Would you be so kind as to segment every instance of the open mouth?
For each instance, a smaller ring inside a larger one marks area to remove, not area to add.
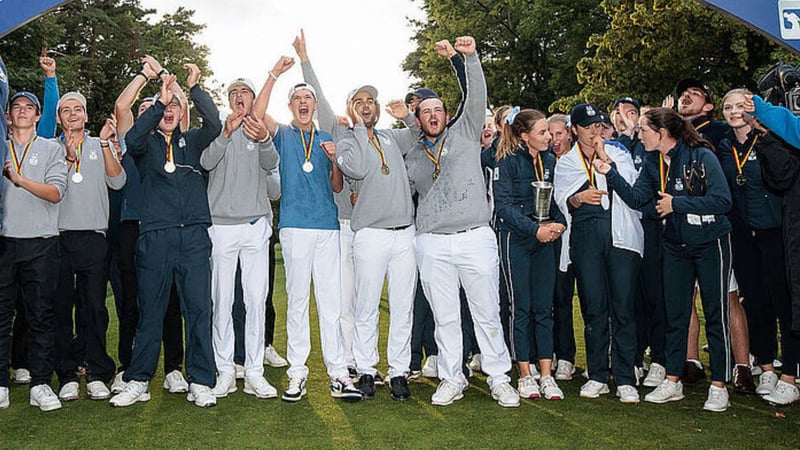
[[[171,125],[174,121],[174,116],[170,114],[171,115],[164,115],[163,119],[165,123],[166,124]]]
[[[237,99],[235,102],[234,107],[235,105],[235,109],[240,110],[245,108],[245,105],[243,100],[241,99]]]

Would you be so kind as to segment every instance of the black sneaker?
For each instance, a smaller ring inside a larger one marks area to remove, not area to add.
[[[390,383],[391,399],[398,401],[405,401],[409,399],[411,395],[408,386],[407,379],[402,376],[390,378]]]
[[[742,365],[736,365],[733,370],[733,391],[740,394],[756,394],[756,388],[751,370],[748,366]]]
[[[375,377],[371,375],[367,374],[362,374],[360,378],[359,385],[359,389],[362,395],[363,399],[367,400],[371,400],[375,398]]]
[[[348,374],[355,384],[356,383],[358,382],[358,373],[356,369],[352,367],[348,367]]]
[[[385,380],[381,373],[378,371],[376,371],[376,373],[374,377],[374,384],[377,385],[385,385]]]
[[[332,397],[348,401],[360,401],[362,398],[362,394],[360,390],[355,387],[350,377],[349,376],[345,376],[333,381],[332,380],[330,389]]]
[[[688,384],[690,385],[698,383],[700,381],[705,379],[706,377],[705,371],[702,365],[698,362],[687,360],[684,366],[684,371],[682,379],[683,384]]]

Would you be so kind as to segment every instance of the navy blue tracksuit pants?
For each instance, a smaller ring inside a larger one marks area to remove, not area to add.
[[[550,359],[553,353],[553,295],[557,268],[553,265],[555,244],[551,243],[541,243],[534,237],[527,237],[507,231],[500,231],[499,237],[501,271],[506,275],[510,302],[513,330],[510,337],[512,360],[519,362],[529,362],[537,358]]]
[[[216,379],[216,369],[213,355],[211,331],[211,299],[210,264],[211,242],[205,225],[192,225],[184,227],[175,227],[142,233],[139,239],[136,256],[138,280],[139,319],[131,362],[124,376],[125,380],[149,381],[156,370],[161,343],[164,317],[169,303],[170,290],[174,280],[177,287],[184,319],[186,340],[185,363],[188,382],[214,387]]]
[[[731,265],[730,242],[729,235],[728,234],[707,243],[693,245],[664,242],[664,285],[666,316],[665,346],[667,375],[682,377],[686,355],[688,331],[695,279],[699,284],[705,322],[705,328],[710,354],[710,363],[713,381],[727,382],[730,378],[731,366],[731,350],[728,293]]]
[[[554,337],[553,348],[557,359],[575,363],[576,345],[574,334],[573,311],[573,302],[575,290],[575,272],[571,263],[565,272],[556,269],[556,277],[553,304],[553,315],[554,319],[553,330]],[[555,267],[558,268],[560,258],[562,239],[560,238],[554,242],[555,247],[554,251]]]
[[[637,334],[637,348],[634,362],[636,366],[642,367],[644,351],[649,346],[651,351],[650,360],[663,366],[665,362],[664,346],[665,320],[665,311],[663,285],[663,251],[662,247],[663,235],[663,226],[660,219],[646,219],[641,221],[644,234],[644,253],[639,276],[635,312],[636,310]]]
[[[635,287],[641,260],[638,253],[613,247],[611,236],[611,222],[609,218],[590,218],[573,224],[570,239],[570,254],[577,280],[578,291],[584,316],[588,374],[591,380],[607,383],[609,374],[608,354],[609,338],[609,318],[612,331],[611,368],[617,385],[635,385],[634,366],[634,354],[636,350],[636,325],[634,311]]]

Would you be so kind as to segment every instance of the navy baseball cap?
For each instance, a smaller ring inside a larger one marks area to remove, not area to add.
[[[415,90],[413,94],[421,101],[425,99],[432,98],[439,98],[439,96],[433,90],[426,88],[420,88]]]
[[[11,97],[9,101],[9,105],[13,105],[16,100],[20,98],[25,98],[34,104],[37,108],[37,112],[41,111],[41,105],[38,98],[35,94],[25,91],[21,91],[16,93]]]
[[[584,127],[586,127],[594,123],[601,122],[603,119],[600,110],[595,105],[584,103],[582,103],[575,106],[570,113],[570,120],[573,125],[578,125]]]
[[[679,96],[690,88],[696,88],[702,91],[704,94],[708,103],[714,104],[713,93],[709,87],[698,80],[693,78],[687,78],[682,80],[677,84],[676,88],[676,92],[677,96]]]
[[[639,111],[641,107],[640,103],[636,100],[631,97],[623,97],[616,100],[615,101],[613,105],[612,110],[616,110],[619,105],[624,103],[629,104],[633,106]]]

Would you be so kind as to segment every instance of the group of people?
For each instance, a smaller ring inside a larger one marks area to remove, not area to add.
[[[743,89],[733,89],[720,100],[725,122],[711,120],[716,98],[703,83],[688,78],[677,85],[677,104],[649,108],[626,96],[615,102],[609,115],[593,104],[579,103],[567,116],[507,105],[487,111],[487,87],[473,37],[437,42],[434,51],[451,62],[463,95],[453,115],[435,92],[424,87],[386,105],[386,111],[405,127],[377,129],[381,109],[376,88],[366,84],[350,91],[341,117],[326,100],[301,34],[293,41],[304,79],[287,93],[291,124],[279,124],[267,111],[275,81],[295,65],[293,57],[279,57],[260,90],[244,77],[227,86],[230,113],[223,117],[199,83],[198,66],[187,64],[186,95],[174,76],[147,55],[96,138],[87,133],[87,99],[77,91],[58,96],[54,60],[40,58],[46,77],[43,105],[30,91],[10,96],[0,238],[0,409],[9,405],[10,366],[17,382],[30,382],[30,404],[47,411],[79,398],[79,372],[85,372],[87,396],[122,408],[147,399],[163,339],[165,351],[165,390],[187,393],[188,400],[203,408],[236,391],[241,377],[244,392],[265,399],[280,395],[264,377],[264,365],[288,366],[283,401],[296,402],[307,396],[310,286],[313,279],[322,353],[333,397],[348,401],[375,399],[377,385],[387,383],[393,401],[410,399],[409,381],[424,375],[441,379],[430,403],[444,407],[462,398],[474,370],[485,373],[492,397],[503,407],[519,407],[520,398],[565,399],[557,381],[571,380],[576,372],[572,304],[576,285],[585,327],[586,379],[579,396],[592,399],[608,393],[612,375],[620,402],[639,403],[639,384],[654,388],[643,400],[657,404],[683,399],[683,384],[706,376],[699,359],[696,293],[702,300],[712,375],[704,410],[724,411],[729,407],[728,382],[739,392],[760,394],[771,404],[786,405],[800,399],[797,385],[800,318],[797,234],[792,234],[800,169],[800,122]],[[270,202],[280,199],[279,235],[286,276],[286,361],[271,347],[275,313],[271,302],[275,240]],[[119,368],[107,353],[105,291],[110,278],[120,320]],[[386,280],[389,315],[386,381],[378,370],[379,304]],[[135,119],[131,108],[147,82],[159,83],[159,95],[141,100]],[[203,125],[189,128],[189,98]],[[53,370],[61,382],[58,395],[49,386]],[[779,337],[783,372],[776,375]],[[181,372],[184,326],[186,380]],[[511,383],[512,363],[517,369],[516,389]],[[0,104],[9,89],[0,82]],[[751,368],[760,371],[758,387]]]

